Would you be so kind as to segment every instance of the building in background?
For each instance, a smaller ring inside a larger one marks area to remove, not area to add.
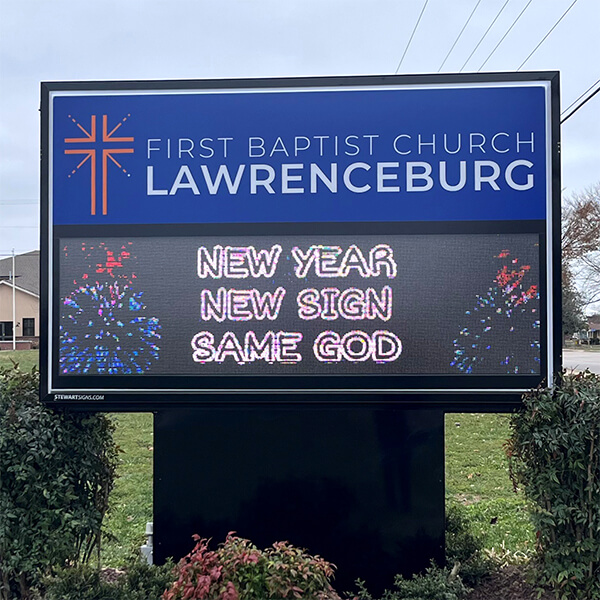
[[[14,259],[15,311],[13,316],[13,258],[9,257],[0,260],[0,349],[11,349],[13,340],[13,323],[17,349],[29,349],[37,346],[39,335],[39,290],[40,256],[38,250],[16,255]]]
[[[600,344],[600,314],[595,314],[587,317],[588,325],[588,330],[586,333],[587,343],[591,345],[596,345]]]

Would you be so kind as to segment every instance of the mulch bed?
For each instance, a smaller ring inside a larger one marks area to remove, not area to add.
[[[106,567],[100,571],[100,577],[104,582],[113,584],[117,582],[119,578],[125,574],[125,569],[118,569]]]
[[[510,566],[506,566],[483,580],[481,584],[476,587],[468,597],[468,600],[533,600],[538,599],[536,588],[527,582],[527,578],[523,567]],[[541,600],[555,600],[555,596],[548,591],[538,598]]]

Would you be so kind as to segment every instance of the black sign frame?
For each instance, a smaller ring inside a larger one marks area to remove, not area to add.
[[[50,318],[57,324],[58,306],[58,277],[51,278],[49,264],[58,265],[58,240],[62,237],[108,236],[105,226],[54,226],[50,235],[49,186],[50,177],[49,156],[51,146],[49,115],[50,92],[58,90],[78,90],[197,89],[293,87],[334,87],[395,84],[444,84],[545,81],[550,84],[552,216],[550,223],[551,240],[546,240],[547,229],[537,222],[523,221],[503,222],[479,221],[387,223],[233,224],[188,226],[193,235],[221,231],[228,235],[307,234],[355,234],[368,232],[381,235],[425,232],[454,233],[537,233],[540,237],[540,290],[542,299],[547,297],[546,242],[551,243],[551,278],[552,314],[547,314],[546,303],[541,303],[542,321],[551,329],[553,373],[560,369],[562,359],[560,255],[560,133],[559,76],[557,72],[516,73],[420,75],[232,80],[129,82],[70,82],[42,84],[41,249],[41,340],[40,351],[41,397],[49,405],[98,410],[148,410],[177,405],[278,402],[311,403],[317,402],[336,403],[400,403],[404,406],[441,407],[451,410],[466,408],[478,410],[510,410],[518,405],[523,391],[548,381],[552,374],[545,378],[537,375],[509,375],[518,385],[506,387],[507,375],[449,375],[445,376],[411,375],[357,375],[355,381],[346,375],[260,376],[144,376],[82,375],[59,376],[57,364],[48,365],[49,348],[58,348],[58,327],[50,333],[46,325]],[[109,236],[154,236],[183,235],[185,228],[170,232],[168,225],[112,225]],[[542,373],[548,373],[547,352],[542,352]],[[51,378],[57,385],[48,385]]]

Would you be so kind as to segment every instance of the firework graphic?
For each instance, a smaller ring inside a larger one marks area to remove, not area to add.
[[[82,261],[86,267],[81,277],[73,280],[75,288],[63,298],[59,329],[60,336],[59,369],[62,374],[139,374],[149,370],[154,362],[159,359],[160,324],[158,318],[145,316],[146,306],[142,298],[143,292],[134,290],[135,273],[129,268],[135,264],[135,258],[131,251],[132,242],[127,242],[115,254],[104,242],[92,247],[82,243],[80,249],[81,255],[76,250],[72,256],[68,247],[63,248],[65,261],[73,260]]]
[[[496,258],[501,263],[492,286],[483,295],[477,295],[474,307],[465,312],[464,325],[457,338],[453,340],[454,350],[454,357],[450,365],[464,373],[485,373],[536,374],[540,372],[540,336],[539,293],[538,286],[529,282],[533,277],[530,265],[520,265],[518,258],[512,258],[508,250],[503,250]]]

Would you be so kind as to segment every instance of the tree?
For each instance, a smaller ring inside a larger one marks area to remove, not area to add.
[[[600,300],[600,181],[582,192],[573,194],[563,202],[561,239],[563,264],[562,271],[563,301],[563,331],[566,336],[585,327],[583,308]]]
[[[562,312],[563,336],[568,337],[587,328],[587,323],[583,311],[583,303],[580,295],[573,281],[573,277],[568,268],[563,267],[562,280]]]
[[[589,255],[600,250],[600,181],[582,192],[573,194],[564,201],[562,211],[562,251],[563,259],[568,262],[589,257]]]

